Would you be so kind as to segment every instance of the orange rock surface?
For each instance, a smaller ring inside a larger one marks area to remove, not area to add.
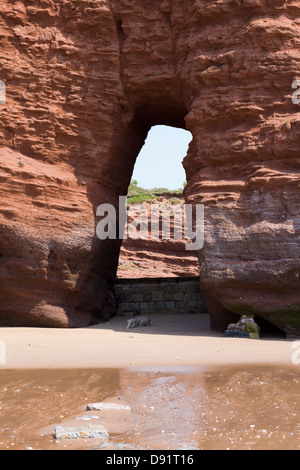
[[[6,103],[0,105],[0,321],[1,325],[55,326],[72,327],[88,325],[111,317],[115,312],[113,285],[117,269],[120,244],[118,240],[100,240],[95,236],[96,208],[103,203],[118,204],[118,196],[126,194],[135,161],[151,126],[161,124],[187,128],[194,135],[184,165],[187,175],[186,202],[205,204],[205,246],[199,253],[201,285],[207,300],[214,328],[224,328],[228,321],[249,312],[265,318],[289,334],[300,333],[299,232],[300,228],[299,163],[300,109],[292,100],[292,83],[300,77],[299,39],[300,29],[300,6],[297,0],[165,0],[158,2],[131,0],[2,0],[0,8],[0,79],[6,84]]]

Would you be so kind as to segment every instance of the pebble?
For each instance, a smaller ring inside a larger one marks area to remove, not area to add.
[[[118,404],[112,403],[108,403],[98,402],[100,403],[96,403],[88,404],[86,408],[88,412],[89,411],[91,410],[96,411],[100,411],[109,410],[120,411],[124,410],[127,411],[131,411],[130,407],[125,405]]]
[[[75,417],[75,420],[88,420],[99,419],[99,416],[95,415],[89,416],[88,414],[87,416],[79,417]]]

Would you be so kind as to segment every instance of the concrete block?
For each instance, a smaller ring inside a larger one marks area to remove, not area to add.
[[[129,310],[130,309],[129,304],[130,303],[125,302],[127,303],[123,303],[119,304],[119,309],[123,311]]]
[[[191,309],[196,309],[197,307],[197,303],[196,301],[192,301],[192,300],[188,302],[188,308]]]
[[[162,301],[163,299],[163,292],[159,291],[156,291],[152,293],[152,297],[153,301]]]
[[[174,293],[169,292],[165,292],[167,293],[164,293],[163,298],[164,301],[173,301],[174,299]]]
[[[177,301],[182,301],[184,298],[184,294],[180,292],[176,292],[174,295],[174,300]]]
[[[108,440],[108,433],[104,426],[97,424],[93,424],[86,426],[77,426],[71,427],[55,426],[55,436],[56,440],[69,439],[85,439],[89,438],[98,439]]]
[[[168,301],[166,302],[165,303],[166,309],[174,309],[175,307],[175,302],[173,301]]]
[[[148,302],[141,302],[140,305],[140,310],[141,312],[146,311],[148,311]]]
[[[144,298],[143,297],[143,293],[134,293],[132,296],[132,302],[143,302]]]
[[[147,302],[151,302],[152,300],[152,293],[150,292],[148,293],[144,293],[143,296],[143,301]]]
[[[130,310],[132,310],[134,312],[139,312],[141,307],[140,308],[140,303],[138,302],[132,302],[129,304]]]
[[[162,301],[158,301],[160,302],[156,302],[156,309],[159,310],[164,310],[166,307],[166,303]]]

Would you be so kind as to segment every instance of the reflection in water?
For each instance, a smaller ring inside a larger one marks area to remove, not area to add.
[[[299,367],[235,366],[205,370],[192,368],[160,369],[141,368],[137,369],[62,370],[46,370],[0,371],[0,449],[50,449],[99,448],[102,443],[92,440],[56,442],[53,436],[54,426],[87,414],[85,410],[87,403],[106,400],[129,404],[132,413],[96,412],[97,422],[105,425],[109,432],[110,442],[147,449],[167,450],[196,449],[299,449]]]
[[[80,412],[87,402],[96,400],[100,397],[104,399],[112,395],[119,387],[119,372],[116,368],[96,371],[82,370],[42,370],[0,371],[0,449],[24,449],[29,446],[38,449],[48,449],[55,443],[51,434],[42,435],[41,428],[48,426],[54,431],[54,427],[66,418]]]

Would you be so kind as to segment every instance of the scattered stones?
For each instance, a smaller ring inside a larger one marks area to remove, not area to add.
[[[105,443],[107,443],[109,439],[109,435],[107,429],[101,424],[87,424],[89,425],[67,426],[57,425],[55,428],[55,439],[58,441],[62,440],[75,439],[95,439],[100,440]],[[87,405],[86,408],[87,411],[93,410],[102,411],[122,411],[131,412],[131,408],[129,406],[113,403],[109,403],[99,402],[97,403],[92,403]],[[74,420],[89,420],[98,419],[101,417],[97,415],[85,415],[81,417],[75,417]],[[116,444],[112,444],[113,446]]]
[[[124,410],[125,411],[131,411],[130,407],[126,405],[117,404],[113,403],[106,403],[100,402],[98,403],[88,404],[86,408],[88,412],[89,411],[93,410],[94,411],[108,411],[106,410],[120,411]]]
[[[56,440],[69,439],[83,439],[94,438],[108,440],[108,433],[104,426],[96,424],[98,425],[78,426],[71,427],[55,426],[55,436]]]
[[[129,329],[137,327],[142,326],[142,327],[151,326],[149,318],[141,316],[142,317],[135,317],[128,320],[127,323],[126,329]]]
[[[243,315],[237,323],[230,323],[224,333],[224,337],[240,337],[256,339],[260,338],[260,329],[258,325],[254,321],[254,315]]]

